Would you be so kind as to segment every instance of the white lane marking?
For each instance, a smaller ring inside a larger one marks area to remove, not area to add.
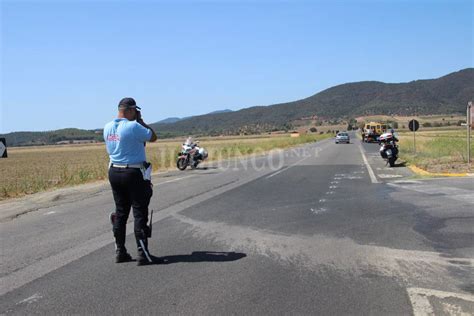
[[[319,208],[315,209],[311,208],[310,211],[315,214],[318,214],[326,212],[328,210],[325,208]]]
[[[278,171],[266,177],[266,179],[268,179],[276,175],[277,175],[286,170],[289,169],[289,166],[285,167],[284,167]]]
[[[189,175],[189,176],[182,177],[173,179],[156,184],[153,186],[159,186],[164,184],[178,181],[188,178],[193,177],[193,175]]]
[[[272,178],[272,177],[281,173],[285,171],[307,159],[311,157],[309,156],[304,158],[303,158],[293,164],[286,167],[284,167],[278,171],[266,177],[266,179]]]
[[[416,316],[427,315],[434,315],[434,311],[430,303],[429,299],[430,295],[439,299],[454,298],[463,300],[471,302],[474,302],[474,295],[459,293],[448,292],[423,288],[407,288],[407,292],[412,306],[414,315]]]
[[[463,308],[457,305],[452,304],[443,301],[441,304],[444,312],[448,315],[454,315],[467,316],[471,316],[473,315],[471,311],[473,311],[474,309],[471,308],[468,312],[463,312]]]
[[[372,183],[379,183],[379,182],[376,177],[370,165],[369,164],[364,152],[361,145],[359,145],[359,148],[365,165],[367,169]]]
[[[381,178],[396,178],[403,177],[402,175],[392,174],[379,174],[377,175]]]
[[[54,214],[57,212],[55,211],[51,211],[44,214],[45,215],[49,215]]]
[[[427,296],[420,294],[416,291],[412,291],[414,290],[412,288],[408,288],[407,291],[412,307],[414,316],[430,315],[434,315],[434,312]]]
[[[422,181],[414,180],[395,180],[397,181],[393,181],[392,183],[400,185],[398,184],[420,184],[424,183]]]
[[[42,296],[38,294],[40,293],[36,293],[30,297],[27,298],[17,303],[16,305],[25,304],[29,304],[37,302],[38,300],[42,298]]]
[[[443,193],[447,195],[468,195],[473,193],[474,191],[460,188],[443,186],[434,184],[425,184],[423,183],[419,184],[415,183],[411,184],[406,184],[404,182],[400,183],[394,183],[389,185],[400,187],[406,189],[415,191],[428,194],[434,194]]]
[[[398,187],[404,189],[432,195],[435,194],[443,194],[448,198],[467,203],[474,204],[474,195],[472,190],[469,190],[458,188],[442,186],[427,184],[410,184],[406,185],[404,181],[401,183],[390,183],[389,185],[394,187]]]

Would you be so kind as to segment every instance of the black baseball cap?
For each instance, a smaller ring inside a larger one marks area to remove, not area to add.
[[[131,109],[135,108],[139,110],[142,109],[136,105],[136,101],[133,98],[129,97],[125,97],[127,98],[123,98],[119,103],[118,108],[127,109]]]

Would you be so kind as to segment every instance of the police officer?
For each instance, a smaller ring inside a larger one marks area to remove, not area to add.
[[[116,246],[116,263],[131,261],[132,259],[125,246],[126,232],[126,225],[131,206],[133,208],[134,224],[134,231],[138,250],[137,265],[144,265],[156,262],[157,258],[151,255],[148,250],[148,243],[147,239],[152,235],[148,224],[148,208],[152,192],[152,185],[150,179],[145,179],[144,170],[147,165],[144,146],[146,141],[154,142],[157,138],[155,132],[142,119],[140,109],[133,98],[123,98],[118,104],[118,117],[104,127],[104,137],[106,148],[110,158],[109,179],[112,188],[116,209],[113,221],[113,230]]]

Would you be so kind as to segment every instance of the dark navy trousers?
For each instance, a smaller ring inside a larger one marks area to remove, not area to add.
[[[138,246],[138,240],[146,240],[150,233],[148,225],[148,207],[153,193],[151,181],[143,179],[140,169],[136,168],[125,168],[109,167],[109,180],[111,185],[116,208],[116,218],[113,229],[114,235],[116,239],[117,248],[125,247],[126,225],[130,212],[133,207],[134,225],[134,231]]]

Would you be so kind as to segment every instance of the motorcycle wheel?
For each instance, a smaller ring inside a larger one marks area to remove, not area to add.
[[[191,164],[191,168],[193,169],[196,169],[199,163],[200,162],[194,162]]]
[[[185,158],[179,158],[177,161],[177,168],[182,171],[186,169],[187,165],[187,162]]]
[[[395,162],[397,158],[396,157],[392,157],[390,158],[389,159],[389,163],[390,167],[394,167],[395,166]]]

